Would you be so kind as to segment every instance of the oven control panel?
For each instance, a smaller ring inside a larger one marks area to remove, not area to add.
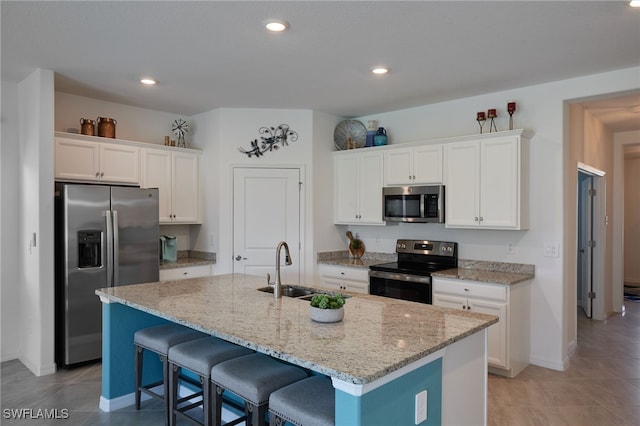
[[[424,240],[397,240],[396,247],[396,252],[400,253],[421,254],[428,255],[447,256],[452,257],[456,256],[457,250],[457,243],[453,242],[432,241]]]

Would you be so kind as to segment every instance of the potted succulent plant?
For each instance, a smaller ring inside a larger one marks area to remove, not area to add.
[[[360,238],[354,237],[350,230],[345,233],[349,239],[349,251],[351,255],[354,259],[360,259],[364,255],[365,249],[364,243]]]
[[[342,321],[344,315],[344,310],[345,298],[339,294],[334,295],[326,294],[317,294],[312,297],[310,304],[310,311],[311,319],[317,322],[329,323]]]

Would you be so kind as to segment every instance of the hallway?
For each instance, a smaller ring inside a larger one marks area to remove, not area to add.
[[[640,425],[640,303],[625,301],[626,314],[612,317],[606,321],[592,321],[579,314],[578,323],[578,345],[570,360],[568,371],[560,372],[531,365],[514,379],[505,379],[490,374],[488,390],[488,425],[507,425],[511,426],[530,425],[550,426],[555,425],[597,426]]]

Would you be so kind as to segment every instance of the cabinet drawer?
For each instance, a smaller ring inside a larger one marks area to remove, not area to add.
[[[160,270],[160,281],[175,280],[208,276],[212,274],[210,265],[202,265],[198,266],[194,266],[181,268],[167,269]]]
[[[326,265],[320,265],[319,271],[322,277],[333,278],[354,281],[359,281],[368,284],[369,280],[368,271],[370,270],[362,268],[355,268],[345,267]]]
[[[433,293],[445,293],[467,297],[472,297],[507,301],[507,286],[499,284],[485,283],[481,283],[462,280],[446,279],[434,277],[433,282]]]

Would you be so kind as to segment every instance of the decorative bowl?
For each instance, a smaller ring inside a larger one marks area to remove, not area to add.
[[[312,320],[317,322],[324,323],[331,323],[338,322],[342,320],[344,316],[344,306],[337,309],[323,309],[311,306],[310,309],[310,315]]]

